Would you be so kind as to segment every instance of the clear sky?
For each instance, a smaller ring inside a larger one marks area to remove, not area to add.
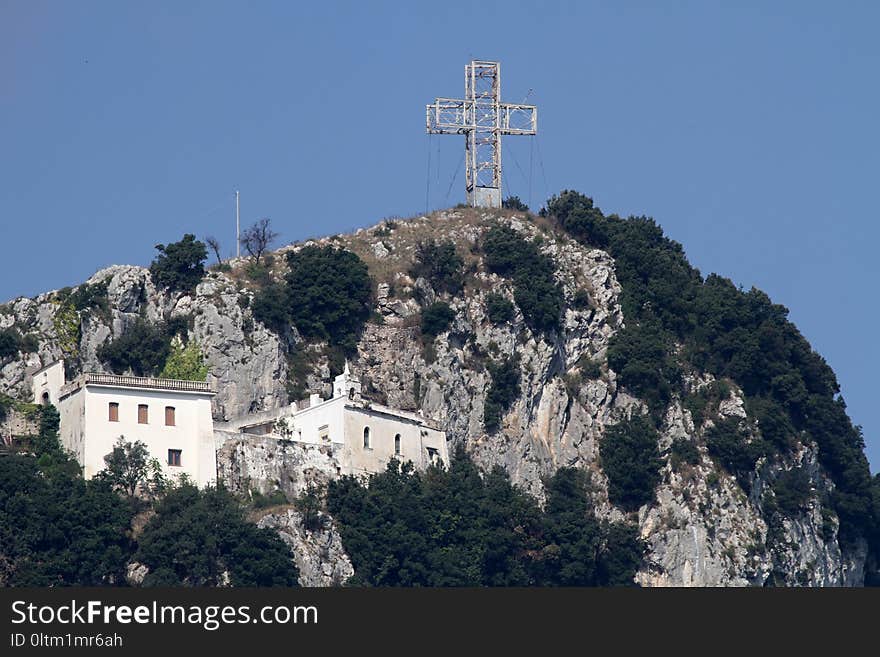
[[[267,215],[286,242],[353,229],[389,216],[415,213],[464,201],[461,137],[424,135],[424,103],[463,92],[463,66],[472,58],[501,60],[505,100],[538,104],[540,137],[505,138],[505,195],[516,194],[538,208],[548,195],[568,187],[590,194],[607,213],[653,215],[703,273],[718,272],[745,287],[757,286],[791,309],[791,318],[837,372],[851,415],[864,429],[873,471],[880,469],[880,407],[875,398],[880,367],[876,199],[880,169],[880,38],[880,4],[873,2],[431,2],[57,2],[0,0],[0,301],[78,283],[109,263],[150,263],[156,243],[178,240],[184,232],[217,236],[228,253],[234,247],[233,190],[240,189],[243,225]]]

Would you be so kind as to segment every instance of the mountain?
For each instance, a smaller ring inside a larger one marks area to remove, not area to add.
[[[591,507],[599,520],[636,525],[646,551],[634,581],[643,585],[860,585],[874,578],[878,540],[878,483],[870,478],[861,432],[848,419],[834,373],[787,319],[787,311],[758,290],[743,291],[718,275],[705,277],[689,265],[681,248],[649,218],[605,216],[587,196],[567,191],[551,199],[539,216],[522,211],[457,208],[407,220],[385,220],[370,228],[287,246],[254,263],[244,259],[209,268],[193,291],[158,285],[147,268],[120,265],[101,270],[77,288],[17,299],[0,308],[0,393],[27,398],[27,373],[62,356],[78,371],[138,369],[140,363],[114,361],[110,345],[138,325],[152,327],[160,342],[177,333],[199,346],[219,391],[213,408],[217,421],[266,410],[313,393],[329,394],[330,381],[346,361],[361,379],[365,395],[380,403],[434,417],[447,432],[451,452],[461,447],[484,472],[500,465],[523,490],[544,501],[548,478],[563,467],[585,472]],[[218,452],[220,476],[234,489],[296,486],[286,493],[302,492],[304,462],[258,442]],[[281,528],[288,521],[279,516],[260,523]]]

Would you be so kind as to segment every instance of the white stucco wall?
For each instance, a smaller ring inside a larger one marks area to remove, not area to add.
[[[162,463],[166,476],[173,477],[185,472],[198,486],[204,486],[216,480],[216,458],[211,411],[211,395],[204,393],[184,392],[94,385],[89,384],[75,396],[83,396],[84,428],[85,440],[81,461],[86,479],[92,477],[105,467],[104,456],[111,452],[118,438],[123,435],[128,442],[139,440],[146,444],[151,457]],[[181,449],[181,466],[168,466],[168,449]],[[148,404],[148,424],[138,424],[138,404]],[[175,426],[165,426],[165,406],[175,407]],[[118,423],[109,421],[109,402],[119,403]]]
[[[50,403],[57,406],[59,402],[59,391],[65,383],[65,371],[63,361],[57,361],[33,373],[32,380],[33,403],[38,404],[42,404],[44,400],[43,395],[48,393],[48,399]]]
[[[423,425],[404,417],[352,405],[345,407],[345,433],[348,438],[344,448],[343,460],[351,474],[357,474],[383,471],[392,456],[403,462],[411,461],[417,468],[424,468],[429,465],[427,448],[437,449],[437,457],[448,464],[448,450],[446,444],[445,433]],[[363,444],[363,434],[366,427],[370,428],[370,448],[365,448]],[[398,433],[401,438],[401,453],[395,456],[395,437]]]

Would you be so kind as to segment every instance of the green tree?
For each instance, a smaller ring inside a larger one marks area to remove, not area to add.
[[[184,346],[179,337],[171,341],[169,354],[159,377],[164,378],[193,381],[205,381],[209,370],[199,345],[195,340],[191,340]]]
[[[164,245],[158,243],[155,247],[159,253],[151,264],[150,269],[151,278],[157,287],[172,291],[192,292],[205,275],[204,262],[208,256],[205,244],[195,239],[194,234],[185,234],[181,241]]]
[[[633,416],[632,418],[607,428],[600,444],[600,452],[602,468],[608,478],[608,492],[610,501],[628,511],[636,511],[643,505],[653,502],[655,489],[660,480],[659,470],[661,466],[658,447],[658,433],[650,419],[645,416]]]
[[[290,316],[299,331],[305,338],[327,340],[347,353],[353,353],[356,349],[357,341],[370,312],[369,302],[372,296],[372,284],[366,266],[360,258],[352,252],[330,246],[319,247],[310,245],[297,252],[288,252],[287,258],[290,269],[286,277],[289,294]]]
[[[518,196],[509,196],[502,201],[502,206],[503,208],[517,211],[526,212],[530,209]]]
[[[443,302],[436,302],[425,309],[422,315],[421,329],[423,335],[433,338],[449,329],[450,326],[455,317],[455,313],[449,305]]]
[[[144,528],[134,559],[151,569],[144,581],[144,586],[220,586],[228,581],[233,586],[296,586],[299,575],[290,550],[273,530],[259,528],[247,521],[243,504],[229,492],[222,488],[199,489],[191,484],[185,483],[166,494],[156,507],[156,514]]]
[[[486,310],[488,319],[494,324],[501,324],[512,321],[514,317],[514,305],[507,298],[500,294],[494,293],[489,293],[486,297]]]
[[[142,318],[138,318],[134,324],[129,327],[117,338],[101,346],[97,353],[99,359],[107,363],[112,371],[118,374],[123,374],[129,370],[138,376],[151,376],[162,370],[170,352],[170,338],[167,325],[151,325]]]
[[[422,277],[426,279],[437,292],[447,292],[454,295],[460,291],[463,285],[463,271],[464,261],[456,252],[455,244],[450,241],[438,243],[433,239],[417,242],[415,262],[410,270],[410,275],[415,278]]]
[[[552,258],[543,254],[536,243],[525,239],[513,229],[503,226],[494,226],[486,233],[483,243],[486,265],[489,270],[499,275],[512,278],[514,285],[514,300],[522,312],[526,323],[535,332],[546,332],[558,330],[565,297],[555,278],[555,265]]]
[[[499,428],[504,413],[516,399],[520,391],[520,377],[519,360],[515,355],[497,362],[489,363],[488,369],[492,382],[487,394],[484,409],[484,424],[487,432],[492,433]]]
[[[149,452],[146,444],[141,441],[129,442],[121,435],[117,440],[111,452],[104,457],[105,467],[98,475],[116,490],[120,490],[130,498],[134,498],[139,488],[147,483],[151,471]]]

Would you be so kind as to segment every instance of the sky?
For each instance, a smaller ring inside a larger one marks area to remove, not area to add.
[[[790,318],[836,371],[852,419],[863,428],[873,472],[880,470],[880,405],[873,399],[880,362],[877,336],[880,226],[874,196],[880,170],[879,4],[870,2],[489,2],[144,2],[0,0],[0,301],[76,284],[108,264],[149,264],[156,244],[179,240],[185,232],[217,236],[226,255],[234,249],[234,190],[240,190],[242,225],[269,216],[283,243],[369,226],[386,217],[407,217],[464,201],[461,136],[426,136],[424,106],[436,97],[462,95],[464,65],[473,58],[501,61],[504,100],[537,104],[539,136],[504,138],[504,196],[515,194],[537,209],[549,195],[569,187],[590,195],[606,213],[652,215],[705,275],[715,271],[747,289],[755,285],[791,310]]]

